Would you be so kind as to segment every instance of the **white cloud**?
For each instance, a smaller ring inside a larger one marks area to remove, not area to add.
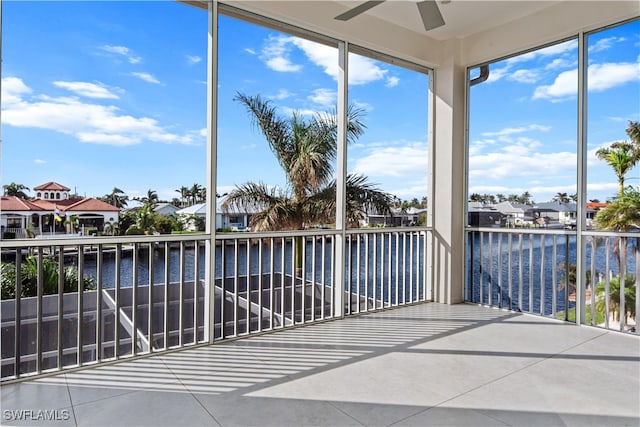
[[[354,160],[354,164],[353,171],[370,177],[401,177],[405,176],[410,177],[414,177],[420,174],[425,174],[428,169],[428,151],[426,143],[414,142],[406,142],[402,145],[398,146],[389,146],[389,144],[377,148],[372,149],[368,155]]]
[[[539,73],[535,70],[531,70],[521,69],[515,71],[508,76],[508,79],[521,83],[536,83],[539,79]]]
[[[398,78],[394,76],[389,76],[386,81],[385,86],[391,88],[397,86],[399,83],[399,78]]]
[[[640,80],[640,62],[635,63],[613,63],[593,64],[588,67],[587,77],[588,87],[588,91],[603,91],[633,81]],[[537,87],[534,92],[533,99],[539,99],[562,100],[576,95],[578,82],[577,79],[577,69],[573,69],[559,74],[551,85],[545,85]]]
[[[158,84],[160,84],[160,81],[155,77],[152,74],[144,72],[133,72],[130,74],[141,79],[149,83]]]
[[[589,46],[589,53],[593,53],[601,51],[606,50],[612,47],[614,43],[622,42],[626,40],[625,38],[612,36],[610,37],[598,40],[597,42]]]
[[[492,83],[500,80],[504,77],[508,75],[509,71],[509,67],[496,68],[492,68],[490,65],[489,70],[489,76],[486,81],[488,83]]]
[[[256,54],[256,51],[250,48],[246,48],[243,50],[247,53],[254,55]]]
[[[279,72],[297,72],[301,70],[303,66],[292,63],[289,57],[291,52],[291,43],[292,37],[275,37],[269,37],[261,53],[261,58],[269,68]]]
[[[34,159],[34,163],[37,164],[45,164],[46,162],[45,160],[39,159]]]
[[[3,125],[18,127],[46,129],[64,134],[71,135],[81,142],[121,146],[141,143],[145,141],[154,142],[190,144],[199,143],[203,140],[200,129],[182,134],[172,133],[154,119],[146,117],[134,117],[121,112],[119,108],[113,105],[107,106],[83,102],[74,97],[52,97],[42,94],[32,95],[31,89],[19,78],[2,78],[3,101],[5,92],[10,95],[11,102],[3,102],[2,108]]]
[[[189,65],[193,65],[201,62],[202,60],[202,58],[200,56],[186,55],[186,58]]]
[[[576,65],[576,61],[563,58],[556,58],[548,64],[545,67],[546,70],[551,70],[565,68],[575,67]]]
[[[578,45],[578,41],[575,39],[574,39],[561,43],[552,45],[545,48],[539,49],[523,54],[507,59],[507,64],[512,65],[519,62],[528,61],[532,60],[538,57],[544,57],[558,55],[562,55],[568,52],[574,51]]]
[[[64,88],[81,96],[98,99],[119,99],[119,96],[112,92],[106,87],[100,83],[80,82],[76,82],[54,81],[53,84],[58,87]]]
[[[20,103],[22,96],[27,95],[33,91],[27,86],[24,83],[20,78],[14,77],[7,77],[2,79],[2,84],[0,87],[1,92],[2,106],[5,107],[15,103]]]
[[[280,89],[276,95],[268,96],[269,99],[282,100],[289,98],[294,95],[292,93],[285,89]]]
[[[281,107],[280,110],[284,115],[284,116],[289,117],[293,116],[294,114],[298,116],[298,117],[305,116],[313,116],[319,113],[320,112],[315,110],[309,109],[296,109],[289,107]]]
[[[537,79],[537,72],[533,70],[518,70],[512,74],[511,71],[518,63],[535,60],[540,57],[557,56],[561,56],[576,49],[577,47],[577,40],[571,40],[566,42],[550,46],[513,57],[504,61],[504,65],[500,68],[494,68],[492,63],[490,66],[490,72],[486,83],[490,83],[498,81],[505,77],[509,77],[512,80],[524,83],[534,83]],[[562,58],[556,58],[549,64],[544,67],[548,69],[564,67],[571,62]]]
[[[320,88],[314,90],[312,95],[308,96],[309,100],[324,107],[330,108],[335,107],[337,98],[337,92],[333,90],[324,88]]]
[[[484,183],[487,179],[494,180],[501,180],[508,179],[515,182],[520,178],[527,178],[543,176],[552,176],[556,177],[560,174],[575,169],[576,159],[576,153],[566,152],[544,153],[534,152],[525,144],[516,144],[502,151],[470,156],[469,161],[469,175],[470,183],[477,179]]]
[[[127,47],[123,46],[103,45],[105,46],[101,46],[101,49],[107,52],[123,56],[127,59],[129,63],[133,64],[137,64],[141,62],[142,58],[133,54],[132,50]]]
[[[300,49],[313,64],[323,69],[326,74],[337,80],[339,74],[338,59],[338,52],[336,48],[296,37],[283,36],[279,37],[270,37],[262,51],[261,58],[271,69],[284,72],[296,72],[302,70],[302,65],[293,62],[291,56],[293,47]],[[359,55],[349,54],[349,83],[353,85],[365,84],[384,79],[388,71],[380,68],[374,60]],[[393,79],[389,78],[388,83],[394,84]]]
[[[498,131],[490,132],[485,132],[481,135],[487,137],[497,136],[499,137],[511,135],[518,134],[530,131],[549,131],[552,127],[535,124],[533,124],[526,126],[522,127],[510,128],[504,128]]]

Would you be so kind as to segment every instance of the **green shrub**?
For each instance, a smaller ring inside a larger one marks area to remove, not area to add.
[[[38,258],[34,256],[27,256],[21,264],[21,297],[32,297],[37,296]],[[58,262],[52,259],[44,257],[42,260],[43,295],[49,295],[58,293],[58,284],[60,268]],[[0,263],[0,272],[2,276],[0,283],[2,299],[8,299],[15,298],[16,270],[15,264],[11,263]],[[78,279],[78,270],[72,266],[65,266],[62,268],[63,280],[63,288],[65,293],[77,291]],[[84,290],[88,290],[95,289],[95,282],[93,278],[89,277],[83,277]]]

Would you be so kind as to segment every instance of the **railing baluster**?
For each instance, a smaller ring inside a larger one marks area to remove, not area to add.
[[[378,235],[376,232],[373,236],[373,264],[372,269],[373,269],[372,273],[373,277],[372,286],[372,306],[373,310],[377,310],[377,296],[378,276],[377,272],[378,260]]]
[[[179,263],[178,304],[178,347],[182,347],[184,344],[184,306],[184,298],[185,276],[185,242],[181,240],[180,244],[179,255],[180,265]]]
[[[534,235],[529,232],[529,283],[528,281],[529,297],[528,312],[533,313],[534,308],[533,300],[534,296],[533,289],[533,263]]]
[[[96,356],[95,358],[96,362],[100,362],[103,357],[103,318],[102,305],[103,279],[102,275],[103,263],[103,244],[97,245],[96,262],[96,327],[95,334]]]
[[[269,325],[271,330],[275,329],[274,320],[275,322],[275,310],[276,312],[275,303],[274,293],[275,283],[275,240],[272,236],[269,241],[270,251],[270,270],[269,291],[270,317],[270,321]]]
[[[368,284],[369,280],[369,233],[362,235],[365,239],[364,274],[364,312],[368,311],[368,306],[369,296],[368,294],[369,286]]]
[[[83,345],[84,338],[83,334],[84,324],[84,245],[78,245],[77,249],[78,271],[77,293],[78,297],[78,315],[77,320],[78,324],[77,343],[78,358],[77,364],[82,367],[83,361]]]
[[[484,279],[483,281],[485,268],[484,267],[484,258],[483,254],[484,250],[484,233],[480,231],[479,236],[479,304],[484,304],[483,292],[484,294],[484,285],[483,287]]]
[[[169,330],[170,328],[169,323],[170,301],[169,297],[170,275],[170,250],[171,252],[170,242],[165,242],[164,249],[164,279],[163,312],[163,321],[164,343],[163,347],[165,350],[169,348],[169,341],[170,337]]]
[[[118,243],[115,250],[114,287],[114,300],[115,304],[114,309],[114,357],[119,360],[120,356],[119,349],[120,339],[120,326],[121,318],[120,320],[121,298],[120,290],[121,284],[121,266],[122,244]]]
[[[64,343],[63,339],[64,325],[64,247],[58,247],[58,292],[57,309],[58,313],[57,328],[57,365],[59,371],[64,367]]]
[[[251,291],[251,247],[249,239],[243,240],[246,244],[245,243],[246,263],[246,267],[245,271],[246,275],[245,289],[246,301],[246,326],[244,332],[247,334],[251,332],[251,318],[252,314]]]
[[[513,283],[513,279],[512,274],[513,276],[512,262],[513,242],[512,235],[513,234],[509,233],[508,238],[508,298],[509,310],[513,310],[513,291],[512,287]]]
[[[22,297],[22,248],[17,248],[15,254],[16,263],[15,264],[15,312],[14,335],[14,376],[18,379],[21,375],[21,354],[22,350],[21,348],[22,318],[21,301]]]
[[[301,240],[302,244],[301,246],[302,256],[301,275],[300,279],[301,283],[301,314],[300,319],[301,323],[305,323],[306,311],[306,253],[307,239],[304,235]]]
[[[155,243],[149,243],[148,256],[148,298],[147,327],[149,347],[149,352],[152,353],[154,345],[153,326],[153,309],[154,301],[153,297],[154,281],[154,247]]]
[[[258,320],[257,331],[260,332],[263,330],[262,324],[263,322],[263,265],[264,260],[263,253],[263,240],[259,238],[257,242],[258,246],[258,272],[257,270],[258,278]]]
[[[618,242],[619,248],[620,263],[619,280],[619,320],[620,325],[619,327],[620,331],[624,331],[626,327],[626,300],[625,287],[626,283],[627,261],[627,242],[626,238],[620,238]]]
[[[138,306],[137,301],[138,279],[138,265],[139,247],[138,243],[133,243],[132,265],[132,301],[131,312],[132,312],[131,319],[132,324],[131,333],[131,354],[135,356],[137,353],[137,308]]]
[[[42,308],[44,288],[43,261],[43,253],[42,248],[38,251],[37,264],[37,298],[36,321],[36,342],[35,340],[36,348],[36,373],[40,374],[42,371],[42,322],[43,306]]]
[[[592,237],[590,242],[591,246],[591,253],[590,274],[590,278],[591,296],[590,301],[591,321],[591,325],[596,325],[595,299],[595,295],[596,265],[596,254],[597,246],[596,237]]]
[[[523,310],[523,235],[519,233],[518,238],[518,251],[519,257],[518,274],[519,272],[518,281],[518,308],[521,313]]]
[[[199,290],[200,278],[200,253],[201,249],[199,240],[194,240],[194,270],[193,313],[193,322],[194,336],[193,343],[196,344],[199,342],[199,324],[200,320],[198,314],[198,309],[200,294]],[[204,327],[203,330],[203,340],[205,339],[204,334]]]
[[[234,242],[234,248],[233,289],[233,300],[234,304],[233,313],[233,336],[236,337],[239,335],[239,274],[239,243],[237,239]]]
[[[487,272],[488,274],[487,282],[488,286],[487,299],[487,303],[490,307],[493,303],[493,244],[493,233],[489,231],[488,236],[489,247],[488,250]]]
[[[545,236],[543,233],[540,237],[540,304],[539,313],[544,316],[545,286],[545,272],[544,268],[545,264]]]
[[[286,282],[286,261],[285,257],[286,247],[286,238],[282,236],[281,241],[281,286],[280,305],[280,309],[281,321],[280,328],[285,328],[286,324],[286,317],[285,304],[286,296],[285,298]]]
[[[312,322],[316,320],[316,274],[317,238],[315,235],[311,237],[312,250],[311,259],[312,260],[311,265],[312,270],[311,273],[311,297],[310,301],[311,305],[309,318]]]
[[[557,279],[557,235],[553,235],[553,243],[552,266],[552,310],[551,314],[555,319],[557,312],[557,290],[558,286]]]
[[[503,266],[502,268],[503,260],[503,250],[502,252],[503,235],[498,233],[498,254],[497,267],[498,281],[497,288],[498,292],[497,296],[498,300],[498,308],[502,308],[503,304],[502,301],[503,287],[502,276]]]

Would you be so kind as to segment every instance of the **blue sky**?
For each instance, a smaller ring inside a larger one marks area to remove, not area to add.
[[[577,83],[578,41],[573,39],[491,64],[489,80],[471,88],[470,140],[469,144],[470,162],[469,192],[483,194],[519,194],[528,190],[537,202],[548,201],[558,193],[576,194],[577,152]],[[609,166],[594,155],[596,150],[615,141],[627,140],[626,128],[630,120],[640,121],[640,20],[590,34],[587,38],[588,49],[587,188],[587,199],[606,200],[617,192],[615,176]],[[640,166],[627,174],[627,184],[639,186]]]
[[[49,181],[59,182],[86,196],[102,196],[118,186],[133,198],[154,189],[163,200],[178,197],[177,188],[205,183],[206,147],[206,73],[207,13],[176,2],[35,2],[3,1],[2,21],[2,183],[17,182],[30,187]],[[575,40],[493,65],[490,80],[473,88],[470,136],[470,192],[511,194],[529,190],[537,201],[546,201],[558,192],[575,193],[576,107],[574,79],[577,57]],[[220,24],[219,138],[218,193],[248,181],[260,181],[279,187],[285,183],[281,170],[242,106],[232,100],[237,92],[265,97],[275,104],[284,117],[295,112],[304,117],[334,109],[336,97],[337,49],[222,16]],[[427,75],[356,55],[350,55],[350,101],[365,111],[366,133],[348,151],[349,170],[367,175],[372,182],[403,199],[423,198],[427,187]],[[590,37],[591,86],[589,116],[589,151],[625,137],[626,122],[640,118],[640,26],[637,22]],[[607,166],[589,157],[589,197],[607,198],[615,189],[615,179]]]

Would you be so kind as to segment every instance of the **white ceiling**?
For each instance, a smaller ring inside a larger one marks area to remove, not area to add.
[[[367,19],[366,15],[383,20],[438,40],[445,40],[455,38],[464,38],[518,19],[559,3],[561,1],[523,0],[495,1],[479,0],[438,0],[437,3],[446,25],[427,32],[424,28],[415,1],[403,0],[388,0],[355,17],[351,21]],[[336,1],[335,10],[341,13],[364,2],[364,1]],[[349,25],[349,20],[343,25]]]

